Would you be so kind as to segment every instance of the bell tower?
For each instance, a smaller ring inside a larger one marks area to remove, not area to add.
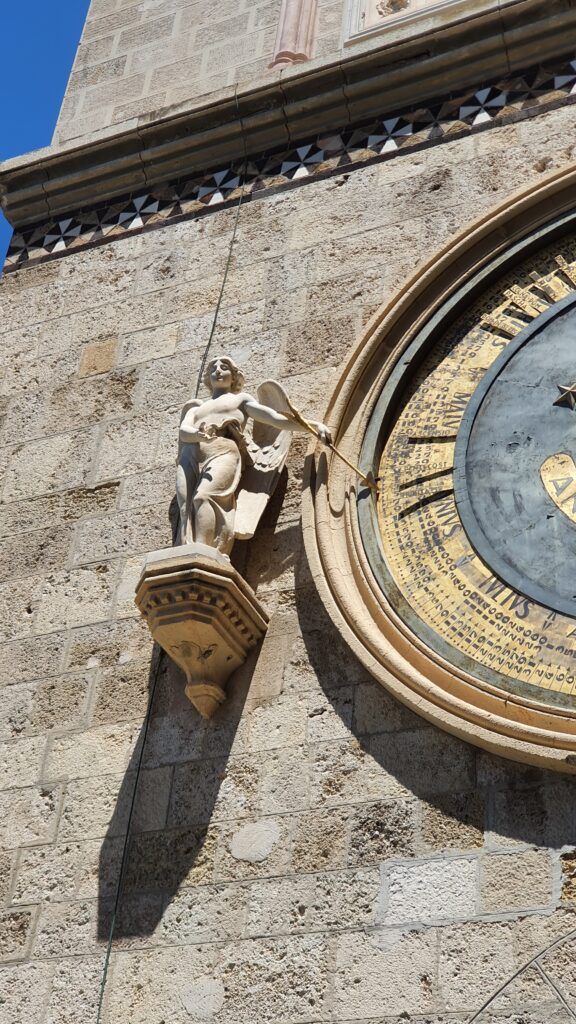
[[[576,279],[573,145],[576,45],[572,0],[448,0],[444,2],[337,0],[92,0],[51,146],[0,164],[0,192],[14,232],[0,283],[2,367],[0,386],[0,1005],[7,1024],[199,1024],[397,1024],[401,1023],[566,1024],[576,1013],[571,940],[576,893],[574,639],[569,566],[575,528],[555,484],[558,466],[572,473],[573,408],[554,404],[559,387],[572,388],[568,320]],[[182,445],[207,444],[215,435],[240,472],[214,495],[216,473],[205,452],[188,464],[190,493],[208,476],[207,498],[232,532],[249,453],[257,455],[259,527],[218,555],[224,595],[203,590],[193,572],[166,597],[165,580],[187,495],[174,498]],[[208,623],[200,654],[208,663],[228,617],[231,638],[206,718],[186,697],[186,687],[208,685],[193,647],[161,652],[134,601],[137,586],[140,606],[169,635],[185,604]],[[212,359],[224,355],[245,376],[237,421],[180,416],[227,390],[202,383]],[[261,408],[314,426],[347,460],[296,430],[282,462]],[[549,593],[566,590],[561,609],[540,600],[543,573]],[[517,350],[521,376],[506,376],[506,354]],[[500,568],[510,556],[532,586]],[[291,401],[283,411],[269,399],[275,387]],[[540,336],[553,340],[530,372]],[[475,542],[476,523],[489,533],[490,546]]]

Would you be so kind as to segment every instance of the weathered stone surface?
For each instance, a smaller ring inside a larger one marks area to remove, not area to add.
[[[0,793],[0,848],[13,849],[23,846],[49,842],[54,839],[57,826],[60,807],[61,795],[59,787],[49,785],[39,788],[34,787],[9,790]]]
[[[279,880],[273,879],[253,883],[249,890],[246,935],[271,935],[304,932],[324,932],[339,931],[352,927],[369,927],[374,924],[380,893],[380,878],[378,868],[344,872],[332,872],[320,875],[308,875],[297,879],[290,877]]]
[[[446,1009],[456,1011],[462,1006],[481,1006],[491,992],[495,992],[514,972],[516,965],[512,940],[513,930],[509,923],[464,923],[439,929],[439,983]]]
[[[33,785],[38,782],[40,778],[46,742],[43,736],[20,738],[0,743],[0,790],[11,790]]]
[[[477,910],[477,887],[478,865],[475,859],[455,859],[442,862],[436,861],[393,864],[386,868],[383,877],[383,897],[382,916],[386,924],[425,924],[474,917]]]
[[[432,1009],[438,998],[436,977],[437,939],[435,931],[407,931],[389,930],[365,934],[361,932],[344,934],[336,940],[336,969],[334,1019],[340,1021],[390,1014],[423,1014]]]
[[[390,799],[379,802],[361,805],[353,810],[350,825],[350,847],[349,860],[351,864],[365,864],[384,861],[392,857],[410,857],[414,855],[417,831],[417,806],[414,801],[398,799]]]
[[[118,496],[119,484],[105,484],[91,488],[72,490],[33,499],[8,503],[0,507],[0,535],[5,536],[12,536],[17,533],[35,530],[41,526],[52,527],[57,523],[73,522],[86,515],[109,512],[114,510]]]
[[[62,628],[71,627],[107,618],[109,614],[116,581],[117,568],[114,564],[102,563],[86,568],[81,568],[52,574],[46,581],[39,581],[34,592],[38,607],[34,622],[35,633],[51,632]]]
[[[2,495],[5,501],[12,501],[27,497],[33,497],[47,492],[84,486],[90,469],[91,455],[94,449],[95,437],[93,431],[78,431],[73,433],[61,434],[45,439],[33,440],[13,447],[9,458]]]
[[[5,1018],[8,1024],[18,1024],[24,1020],[29,1024],[44,1024],[45,1005],[50,990],[51,980],[54,970],[54,963],[35,963],[7,964],[0,969],[0,1011]]]
[[[46,1024],[90,1024],[96,1017],[104,969],[105,957],[103,953],[90,957],[74,957],[57,962],[53,976],[50,997],[47,1009]]]
[[[127,723],[107,726],[99,726],[81,733],[54,738],[51,742],[46,761],[45,773],[47,777],[53,779],[57,778],[62,779],[92,777],[95,773],[104,775],[106,771],[117,772],[127,766],[131,755],[138,741],[139,729],[138,724]]]
[[[272,819],[265,819],[258,822],[246,825],[233,835],[230,845],[230,853],[237,860],[246,861],[250,863],[259,863],[268,858],[281,834],[281,829],[278,823]]]
[[[81,778],[70,781],[65,787],[62,813],[58,834],[60,840],[81,840],[86,838],[121,835],[125,833],[136,780],[136,773],[132,771],[121,775],[105,775],[95,778]],[[165,824],[169,795],[170,770],[161,768],[152,771],[142,770],[139,780],[132,822],[133,828],[137,831],[162,828]]]
[[[29,934],[33,920],[33,915],[27,911],[0,911],[0,963],[23,958],[28,944]]]
[[[486,911],[499,911],[520,908],[528,909],[549,906],[552,899],[552,876],[550,856],[544,851],[529,850],[522,853],[511,853],[483,857],[481,869],[481,893],[482,909]]]
[[[422,806],[422,838],[425,845],[435,849],[465,849],[481,847],[484,840],[484,801],[481,794],[470,793],[460,794],[435,795],[433,802],[425,802]]]

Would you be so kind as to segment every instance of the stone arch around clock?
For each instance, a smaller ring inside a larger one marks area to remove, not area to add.
[[[304,516],[307,549],[321,598],[353,650],[381,683],[420,715],[464,739],[508,757],[566,771],[576,771],[576,687],[569,699],[525,686],[503,688],[497,674],[478,672],[472,659],[452,657],[449,648],[433,644],[406,600],[383,585],[377,526],[378,515],[368,492],[338,460],[322,455],[310,469]],[[377,473],[383,443],[395,415],[391,396],[409,385],[422,354],[415,360],[415,349],[429,346],[483,294],[493,296],[482,311],[482,326],[504,345],[547,309],[576,291],[576,261],[564,256],[562,240],[576,235],[576,216],[573,207],[576,168],[556,174],[480,219],[430,260],[372,320],[347,362],[331,399],[326,418],[334,429],[336,443],[351,461]],[[554,266],[548,275],[534,271],[543,286],[512,284],[503,297],[495,286],[511,268],[533,257],[535,267],[542,251],[554,252]]]

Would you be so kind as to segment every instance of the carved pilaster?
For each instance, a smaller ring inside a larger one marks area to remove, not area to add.
[[[274,57],[269,67],[274,68],[306,61],[311,59],[316,27],[317,9],[317,0],[282,0],[280,16],[274,51]]]

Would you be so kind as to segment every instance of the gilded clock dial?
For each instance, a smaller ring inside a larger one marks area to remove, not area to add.
[[[422,358],[408,386],[399,386],[393,397],[394,415],[380,459],[381,492],[378,519],[390,597],[400,614],[430,647],[480,680],[521,694],[573,707],[576,694],[576,282],[576,244],[569,239],[528,260],[483,296],[440,337]]]

